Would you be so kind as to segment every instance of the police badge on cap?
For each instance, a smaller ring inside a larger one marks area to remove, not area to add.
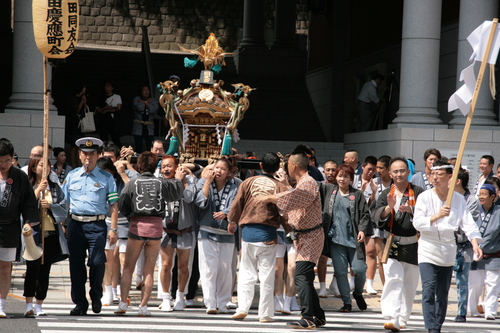
[[[90,152],[98,150],[102,145],[103,144],[101,140],[97,138],[89,137],[79,138],[75,143],[76,145],[81,151],[88,152]]]

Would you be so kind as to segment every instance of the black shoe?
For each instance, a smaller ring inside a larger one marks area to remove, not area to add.
[[[102,304],[100,299],[96,301],[92,301],[92,311],[97,314],[101,312]]]
[[[311,321],[303,318],[297,321],[287,323],[287,326],[293,329],[312,329],[310,330],[316,329],[316,326],[313,321]]]
[[[326,319],[324,318],[322,319],[314,317],[313,321],[316,327],[321,327],[326,325]]]
[[[366,310],[367,309],[367,305],[362,295],[355,295],[353,292],[353,296],[356,301],[358,308],[362,311]]]
[[[70,315],[73,316],[82,316],[87,314],[87,310],[82,309],[77,306],[74,307],[76,308],[74,308],[70,311]]]
[[[352,305],[350,304],[344,304],[344,306],[338,310],[341,312],[351,312],[352,310]]]
[[[453,320],[456,322],[466,322],[466,316],[462,315],[457,315],[455,319]]]

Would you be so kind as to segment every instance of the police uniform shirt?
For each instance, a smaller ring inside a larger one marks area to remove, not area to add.
[[[105,215],[107,212],[108,204],[112,204],[118,201],[117,188],[113,176],[109,173],[101,169],[96,166],[90,173],[87,173],[84,167],[77,168],[68,174],[63,185],[63,191],[70,208],[72,214],[93,216],[98,215]]]

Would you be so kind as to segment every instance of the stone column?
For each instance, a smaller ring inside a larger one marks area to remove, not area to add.
[[[240,45],[242,47],[265,47],[264,36],[264,0],[245,0],[244,3],[243,35]]]
[[[275,0],[275,18],[274,39],[272,47],[297,47],[296,36],[295,38],[296,24],[296,0]]]
[[[10,98],[10,102],[6,107],[5,113],[31,113],[36,110],[43,112],[43,56],[36,46],[33,29],[31,0],[20,0],[15,2],[14,13],[13,68],[12,96]],[[50,67],[49,70],[49,79],[51,72]]]
[[[460,88],[465,82],[459,81],[460,77],[461,71],[471,64],[469,60],[472,53],[472,48],[466,39],[470,33],[486,20],[492,20],[498,12],[499,7],[498,0],[484,0],[480,1],[468,0],[460,0],[460,11],[458,35],[457,68],[457,80],[456,89]],[[496,117],[493,111],[494,106],[494,102],[491,96],[488,83],[489,75],[489,66],[487,66],[479,94],[472,121],[472,126],[498,126],[498,122],[495,119]],[[458,109],[453,114],[453,118],[450,122],[450,128],[459,128],[464,126],[466,118]],[[476,78],[481,63],[476,63]]]
[[[13,62],[13,71],[12,94],[10,102],[5,109],[5,113],[0,113],[0,133],[12,142],[22,165],[28,156],[32,147],[39,144],[43,141],[44,79],[43,74],[43,56],[36,46],[34,38],[32,15],[32,0],[16,0],[14,8]],[[64,116],[58,116],[56,112],[50,112],[49,128],[49,145],[58,146],[64,147]],[[51,69],[49,65],[48,74],[48,80],[51,81]],[[50,111],[57,110],[50,102]]]
[[[437,125],[442,124],[437,109],[439,63],[442,0],[404,0],[403,19],[400,91],[400,108],[395,119],[390,127],[417,127],[423,125]]]

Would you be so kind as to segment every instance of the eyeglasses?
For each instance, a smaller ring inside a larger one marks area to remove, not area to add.
[[[434,176],[441,177],[443,176],[448,173],[445,172],[431,172],[430,175],[432,177]]]
[[[9,165],[7,164],[12,164],[12,159],[9,159],[5,161],[0,161],[0,165],[4,164]]]
[[[403,174],[407,172],[409,170],[405,169],[402,169],[398,170],[393,170],[390,172],[396,175],[399,174]]]

